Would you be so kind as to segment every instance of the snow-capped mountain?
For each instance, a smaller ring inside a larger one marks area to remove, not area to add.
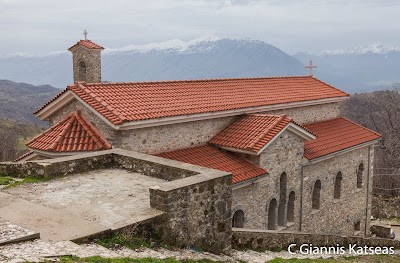
[[[186,79],[220,78],[243,77],[270,76],[304,75],[306,71],[298,60],[266,42],[246,39],[241,40],[213,37],[207,37],[189,41],[173,40],[165,42],[145,45],[132,45],[120,48],[106,48],[103,53],[102,60],[102,80],[107,81],[140,81]],[[62,88],[72,83],[72,56],[66,52],[54,52],[50,54],[17,54],[0,57],[0,79],[8,79],[14,81],[31,83],[36,85],[43,84],[49,84],[56,87]]]
[[[306,64],[312,57],[313,62],[318,68],[314,71],[316,76],[334,85],[351,93],[377,90],[387,88],[400,81],[400,48],[387,46],[382,44],[373,44],[368,46],[336,50],[327,50],[316,53],[299,53],[293,56]]]
[[[348,48],[341,49],[325,50],[324,50],[318,54],[320,55],[355,55],[374,54],[383,55],[388,54],[394,52],[400,52],[400,47],[390,46],[378,42],[376,43],[372,43],[371,45],[363,46]]]

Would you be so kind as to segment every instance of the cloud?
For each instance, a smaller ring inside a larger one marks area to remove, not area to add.
[[[224,37],[260,39],[271,43],[286,51],[293,52],[304,50],[318,51],[320,50],[365,45],[376,41],[394,45],[400,44],[395,36],[400,34],[399,23],[400,1],[386,0],[379,1],[365,0],[323,0],[319,1],[311,0],[198,0],[153,0],[149,1],[137,0],[117,0],[100,2],[93,0],[73,0],[65,1],[43,0],[0,0],[0,33],[3,37],[0,46],[1,53],[57,51],[66,48],[82,36],[83,29],[87,29],[91,38],[106,46],[117,48],[133,44],[137,45],[174,39],[190,40],[205,35],[215,35]]]

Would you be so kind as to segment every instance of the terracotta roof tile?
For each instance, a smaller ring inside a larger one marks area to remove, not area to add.
[[[103,50],[104,48],[101,46],[95,43],[90,40],[81,40],[79,41],[68,49],[69,50],[71,51],[72,50],[78,46],[83,46],[90,49],[99,49]]]
[[[112,146],[91,123],[87,120],[77,111],[67,115],[64,119],[30,141],[26,144],[29,148],[40,150],[54,152],[71,152],[94,151],[110,149]]]
[[[254,152],[258,152],[290,123],[293,123],[304,129],[306,129],[295,122],[290,118],[285,115],[278,115],[253,114],[249,115],[246,115],[223,130],[211,139],[209,143],[224,147],[236,148],[239,149]]]
[[[308,124],[304,126],[314,132],[318,137],[314,140],[305,142],[305,147],[304,156],[308,159],[314,159],[320,157],[342,150],[361,144],[375,140],[376,140],[382,137],[381,135],[375,132],[357,124],[344,118],[340,117],[334,119]]]
[[[16,159],[15,158],[14,162],[18,162],[24,159],[34,153],[33,151],[28,151],[28,152],[20,156]]]
[[[176,116],[199,114],[271,105],[341,97],[345,97],[349,95],[313,77],[304,76],[302,77],[281,77],[259,78],[229,79],[181,81],[114,83],[76,83],[68,87],[62,94],[69,90],[76,94],[85,102],[114,124],[118,125],[127,122]],[[54,99],[35,112],[39,112],[53,101]],[[61,95],[60,93],[55,99]]]
[[[266,174],[267,171],[253,164],[246,160],[228,153],[223,152],[209,145],[202,145],[194,147],[176,150],[168,152],[156,154],[156,156],[201,166],[224,171],[232,173],[232,183],[238,183],[244,181]]]

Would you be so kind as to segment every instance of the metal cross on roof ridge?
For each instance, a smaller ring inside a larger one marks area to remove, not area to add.
[[[87,34],[88,34],[86,30],[84,30],[83,35],[84,33],[85,40],[87,40]]]
[[[312,60],[310,60],[309,65],[303,66],[308,69],[309,69],[309,76],[313,76],[313,74],[312,70],[315,68],[316,68],[318,67],[312,64]]]

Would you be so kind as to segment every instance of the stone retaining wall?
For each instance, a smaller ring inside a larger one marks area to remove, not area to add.
[[[166,232],[168,236],[163,236],[164,242],[179,247],[185,246],[196,247],[201,249],[218,253],[228,253],[231,246],[231,217],[232,193],[230,185],[231,179],[230,173],[216,172],[201,175],[166,183],[156,187],[150,188],[150,202],[151,206],[159,210],[166,212]]]
[[[361,246],[382,246],[393,247],[399,250],[400,246],[400,241],[396,240],[379,238],[365,238],[356,236],[352,237],[335,235],[293,232],[281,232],[265,230],[235,229],[233,229],[232,243],[232,247],[236,249],[268,250],[285,250],[292,244],[296,244],[297,249],[303,244],[312,244],[313,247],[324,246],[335,246],[338,244],[342,246],[347,246],[350,244],[357,244]]]

